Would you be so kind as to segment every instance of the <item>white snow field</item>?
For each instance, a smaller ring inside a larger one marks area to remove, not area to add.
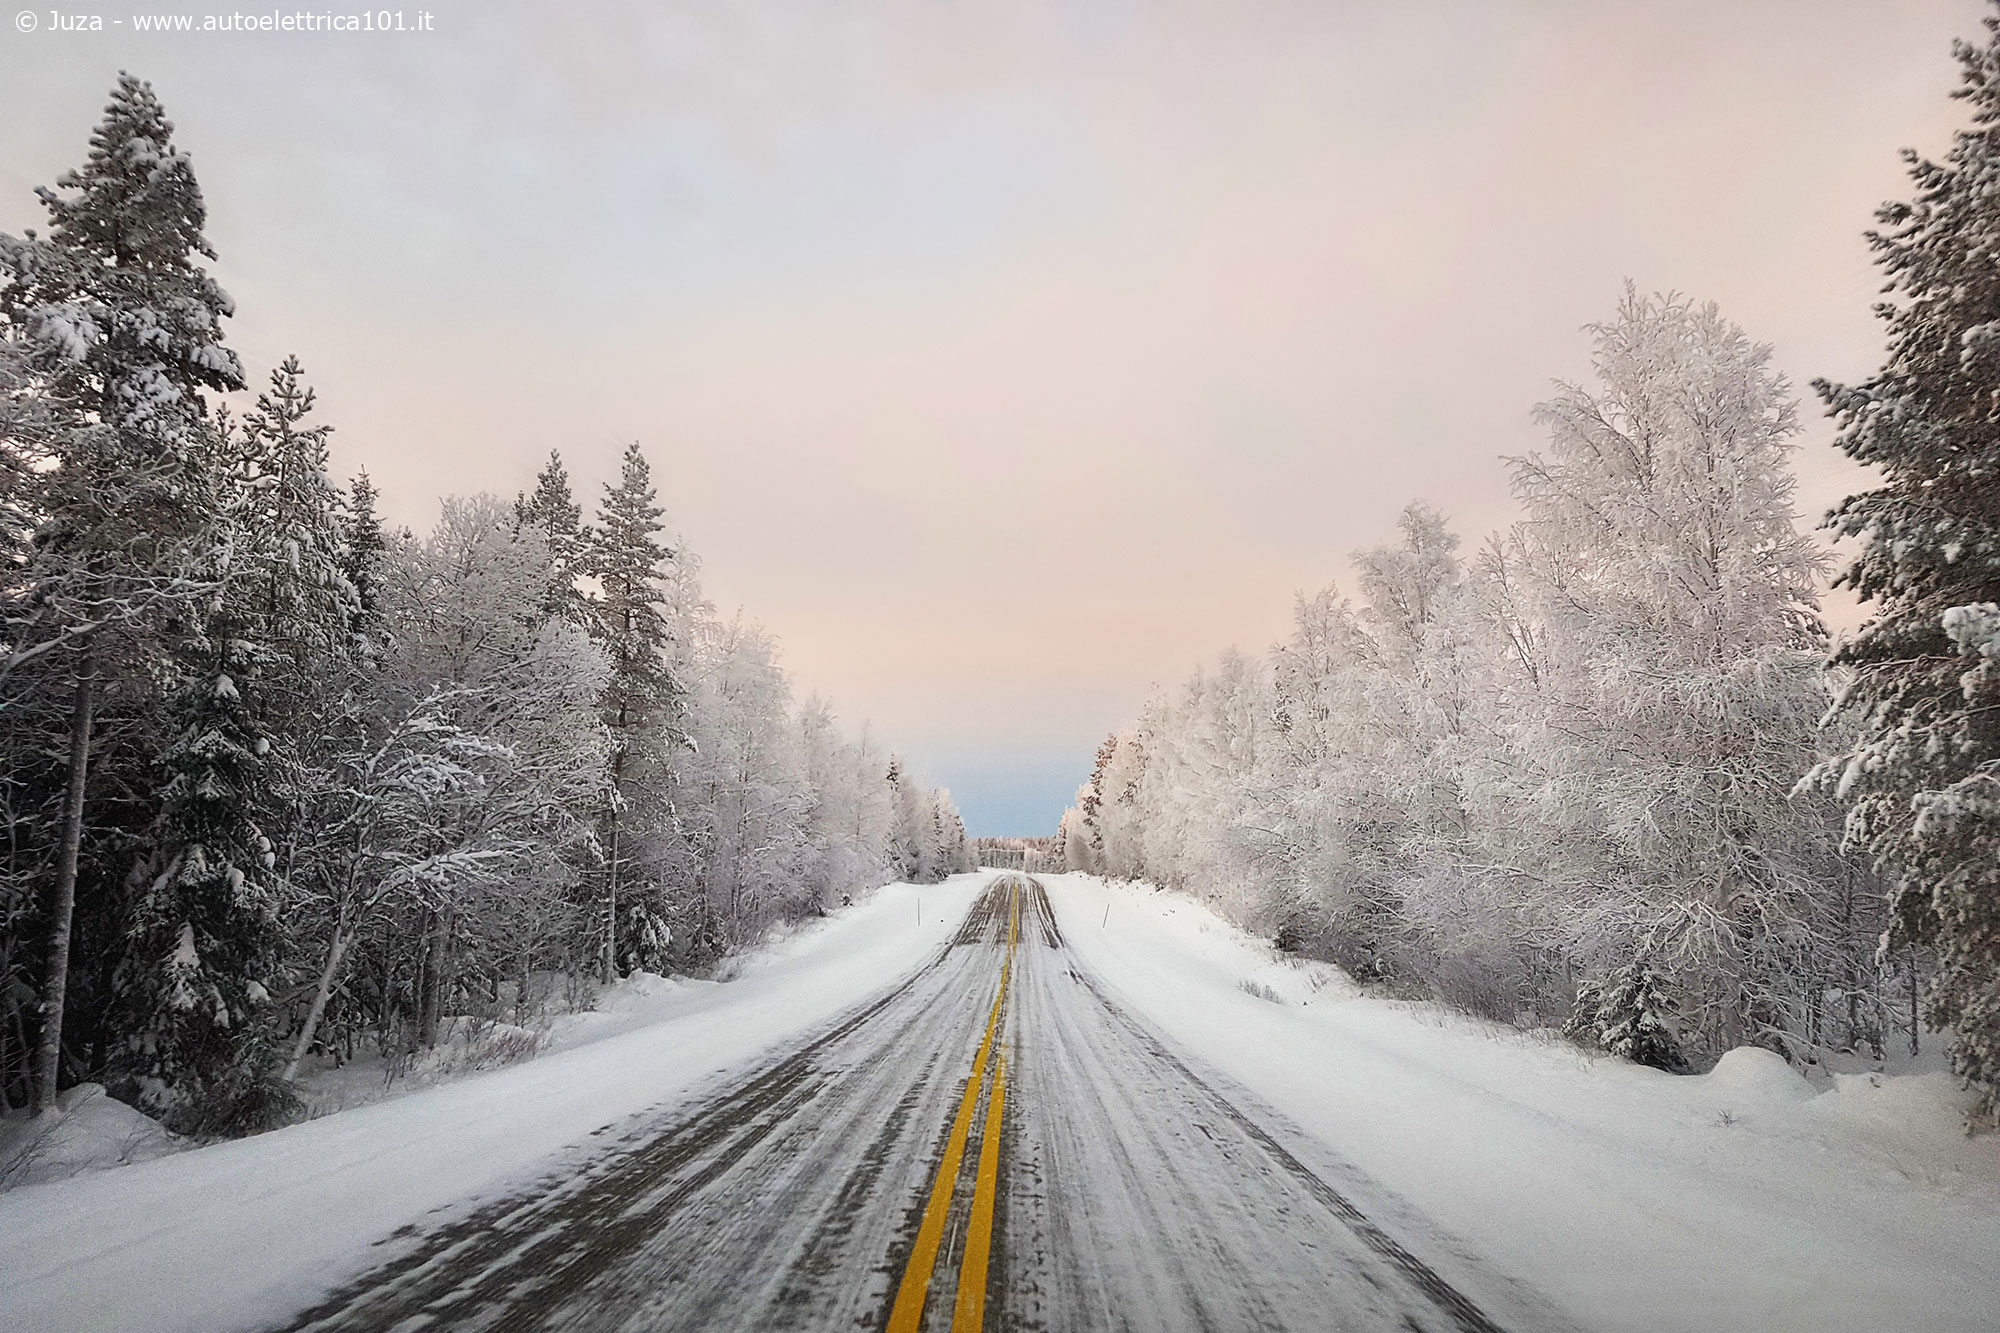
[[[1705,1077],[1678,1077],[1417,1005],[1363,996],[1333,967],[1292,962],[1185,897],[1079,875],[1043,877],[1068,946],[1117,998],[1187,1053],[1238,1083],[1497,1270],[1530,1285],[1583,1329],[1644,1331],[1915,1330],[1938,1333],[2000,1329],[2000,1140],[1963,1134],[1956,1082],[1944,1072],[1894,1078],[1847,1074],[1820,1092],[1772,1054],[1739,1049]]]
[[[255,1327],[288,1317],[337,1282],[371,1266],[371,1244],[398,1228],[533,1174],[554,1153],[631,1114],[672,1104],[895,983],[945,945],[989,874],[920,887],[897,884],[738,961],[731,981],[661,984],[604,1016],[559,1025],[552,1054],[246,1139],[0,1194],[0,1329],[8,1333],[86,1333],[90,1330],[210,1331]]]

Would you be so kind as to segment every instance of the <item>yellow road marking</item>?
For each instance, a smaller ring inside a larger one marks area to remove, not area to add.
[[[997,1173],[1006,1082],[1007,1060],[1003,1049],[999,1054],[982,1140],[967,1240],[958,1282],[952,1333],[980,1333],[982,1327],[997,1180]]]
[[[1007,992],[1018,928],[1019,886],[1013,892],[1013,920],[999,986],[986,1028],[919,1226],[919,1230],[888,1321],[886,1333],[918,1333],[971,1123],[982,1087],[989,1054]],[[982,1144],[982,1168],[985,1150]]]

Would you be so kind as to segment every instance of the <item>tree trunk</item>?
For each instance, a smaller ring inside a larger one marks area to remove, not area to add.
[[[608,883],[607,943],[603,969],[603,982],[608,985],[616,978],[617,903],[620,847],[620,831],[618,814],[614,806],[612,813]]]
[[[93,658],[86,647],[78,665],[70,733],[70,747],[61,844],[50,933],[49,969],[42,1006],[42,1027],[30,1113],[39,1116],[56,1098],[78,870],[82,821],[96,683]]]
[[[290,1083],[296,1079],[298,1069],[308,1051],[327,1007],[340,965],[351,941],[344,915],[336,923],[328,955],[303,1027],[282,1075],[283,1082]]]
[[[1919,989],[1916,951],[1912,948],[1909,952],[1908,971],[1908,994],[1910,1013],[1910,1053],[1913,1058],[1920,1053],[1920,1036],[1921,1018],[1919,998]]]
[[[420,1046],[425,1049],[434,1048],[438,1040],[441,956],[442,946],[441,915],[426,909],[423,918],[423,933],[419,972],[418,1017],[418,1038]]]
[[[439,966],[437,976],[437,1000],[434,1010],[434,1035],[445,1014],[444,1010],[458,998],[460,952],[457,946],[456,917],[455,908],[448,906],[439,913]]]

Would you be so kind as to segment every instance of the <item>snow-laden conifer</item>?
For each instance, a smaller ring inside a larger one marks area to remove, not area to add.
[[[626,448],[616,483],[607,483],[584,557],[586,572],[598,585],[590,610],[592,632],[609,657],[612,670],[599,706],[613,743],[608,796],[603,822],[604,966],[607,976],[619,966],[618,923],[621,918],[621,894],[635,899],[656,915],[664,915],[656,870],[663,858],[661,842],[672,834],[663,798],[669,754],[684,741],[683,686],[670,672],[669,627],[661,605],[674,551],[666,542],[663,516],[645,456],[635,442]]]
[[[560,452],[552,449],[547,462],[538,474],[534,492],[517,495],[514,511],[518,522],[538,528],[546,540],[551,557],[552,575],[542,607],[543,614],[581,620],[584,606],[577,579],[589,569],[587,559],[593,534],[581,522],[581,506],[574,498]]]
[[[1994,794],[2000,775],[2000,456],[2000,278],[1993,261],[2000,244],[2000,20],[1988,18],[1989,42],[1956,47],[1969,120],[1940,162],[1905,153],[1914,196],[1884,206],[1869,240],[1892,297],[1876,307],[1888,325],[1888,351],[1880,371],[1857,385],[1817,385],[1839,425],[1839,447],[1880,474],[1882,485],[1846,499],[1829,518],[1837,533],[1860,540],[1859,553],[1840,578],[1870,604],[1871,618],[1835,655],[1851,673],[1836,720],[1861,732],[1850,751],[1815,775],[1848,802],[1848,838],[1896,876],[1894,924],[1884,949],[1934,949],[1937,963],[1927,994],[1930,1021],[1954,1030],[1953,1065],[1981,1093],[1986,1112],[2000,1105],[2000,802]]]
[[[221,325],[234,306],[201,265],[214,256],[204,236],[205,206],[190,163],[149,84],[122,74],[91,141],[87,162],[39,193],[51,221],[47,234],[0,238],[0,311],[8,341],[25,350],[37,400],[47,412],[37,460],[17,497],[21,562],[8,571],[1,677],[13,717],[46,717],[61,709],[66,760],[37,763],[25,809],[39,813],[16,830],[18,846],[49,860],[48,959],[40,977],[40,1049],[34,1093],[38,1108],[53,1098],[59,1080],[73,925],[79,910],[109,936],[116,935],[120,877],[107,843],[87,835],[92,768],[119,767],[122,785],[146,786],[160,739],[157,686],[176,631],[202,616],[194,607],[214,594],[215,544],[204,448],[212,433],[204,392],[241,388],[241,367],[222,341]],[[121,727],[108,754],[94,733],[101,706],[136,712],[141,725]],[[124,837],[137,837],[150,812],[128,801],[114,815]]]
[[[1566,1034],[1632,1062],[1671,1072],[1686,1072],[1687,1063],[1674,1032],[1672,1008],[1665,981],[1643,950],[1600,981],[1580,987],[1573,1017],[1565,1029]]]

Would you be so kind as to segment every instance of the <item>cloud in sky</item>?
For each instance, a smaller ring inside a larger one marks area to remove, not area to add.
[[[1584,323],[1610,314],[1623,278],[1718,300],[1796,379],[1864,374],[1880,351],[1863,231],[1877,202],[1902,192],[1898,147],[1940,148],[1956,121],[1949,40],[1978,33],[1975,1],[1637,5],[1466,2],[1423,4],[442,5],[432,33],[373,36],[54,34],[0,36],[0,228],[36,223],[30,190],[75,161],[118,67],[155,81],[205,182],[223,277],[240,302],[233,338],[255,370],[298,350],[321,389],[342,469],[367,465],[400,521],[427,523],[442,492],[519,489],[553,446],[593,494],[628,438],[644,442],[719,605],[743,604],[778,634],[793,672],[959,791],[976,832],[1030,832],[1051,825],[1102,732],[1133,713],[1146,692],[1231,643],[1255,650],[1285,632],[1292,594],[1345,576],[1351,551],[1391,538],[1395,510],[1421,496],[1473,539],[1510,515],[1501,456],[1536,446],[1529,410],[1555,378],[1586,373]],[[1856,481],[1815,421],[1799,459],[1813,511]]]

